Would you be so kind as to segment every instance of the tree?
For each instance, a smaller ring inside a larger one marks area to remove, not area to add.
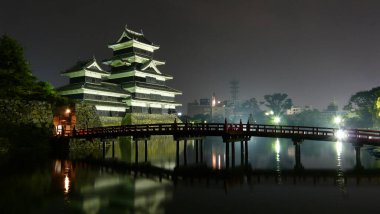
[[[307,110],[303,111],[300,113],[292,115],[289,115],[286,117],[287,125],[302,126],[313,126],[326,127],[330,126],[331,122],[330,123],[331,119],[330,117],[326,117],[323,113],[315,109],[311,110]]]
[[[55,100],[58,96],[51,85],[49,83],[38,81],[37,78],[33,75],[31,70],[24,56],[23,49],[21,45],[14,39],[6,35],[0,36],[0,98],[13,98],[47,100]]]
[[[248,117],[246,117],[249,121],[250,119],[250,123],[254,123],[254,121],[261,121],[262,119],[263,112],[262,111],[260,108],[258,101],[257,102],[256,98],[252,98],[250,99],[245,101],[241,103],[238,107],[237,112],[239,112]]]
[[[30,91],[32,86],[36,80],[31,71],[24,57],[23,52],[23,48],[19,45],[17,41],[10,37],[6,35],[0,37],[0,85],[1,89],[0,92],[2,97],[6,97],[19,96],[23,95]]]
[[[261,112],[261,110],[257,101],[256,98],[252,98],[250,99],[245,101],[239,106],[240,108],[239,110],[252,114],[257,114],[255,113]]]
[[[348,103],[344,108],[346,110],[353,110],[356,114],[358,116],[353,118],[348,121],[349,125],[357,127],[365,128],[366,127],[373,127],[374,120],[376,115],[376,111],[377,109],[375,104],[376,104],[377,99],[380,95],[380,87],[375,87],[377,88],[372,88],[371,90],[365,91],[360,91],[350,97],[350,99]]]
[[[264,97],[265,101],[265,105],[274,112],[275,115],[283,115],[287,109],[290,109],[293,104],[291,99],[290,99],[286,93],[275,93],[271,95],[265,95]]]

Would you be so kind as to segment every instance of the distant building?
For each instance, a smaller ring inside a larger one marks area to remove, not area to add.
[[[196,100],[194,102],[188,103],[187,108],[187,114],[189,117],[193,117],[196,115],[209,115],[211,114],[211,110],[210,99],[204,98],[205,99],[200,99],[199,102]]]
[[[292,106],[289,110],[288,108],[285,114],[288,115],[293,115],[298,114],[304,111],[308,111],[313,110],[312,106],[307,105],[303,107],[296,106]]]

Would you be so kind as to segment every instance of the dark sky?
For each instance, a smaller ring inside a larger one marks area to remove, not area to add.
[[[279,92],[287,92],[296,105],[312,105],[319,108],[324,108],[335,98],[341,106],[346,103],[350,95],[361,90],[366,90],[380,85],[380,0],[339,0],[264,0],[260,1],[250,0],[193,0],[189,1],[173,0],[121,0],[68,0],[62,1],[44,0],[14,0],[10,1],[2,0],[0,6],[0,34],[6,33],[14,37],[24,45],[27,57],[36,76],[57,86],[65,84],[69,81],[58,74],[73,65],[77,60],[90,58],[94,55],[100,60],[111,56],[111,51],[106,46],[118,39],[125,25],[137,30],[143,29],[144,35],[162,48],[156,53],[156,58],[166,61],[166,65],[161,67],[161,71],[175,76],[169,85],[184,92],[178,99],[183,104],[198,98],[209,97],[213,92],[225,99],[229,98],[229,82],[233,77],[240,81],[240,98],[244,99],[254,97],[261,101],[264,94]]]

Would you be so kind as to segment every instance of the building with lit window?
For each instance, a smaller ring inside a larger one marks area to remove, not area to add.
[[[111,67],[110,74],[107,78],[109,82],[121,85],[121,87],[131,95],[126,100],[127,105],[130,106],[129,112],[134,113],[154,113],[158,114],[175,112],[175,108],[182,105],[175,102],[175,96],[183,93],[166,85],[166,81],[174,78],[172,76],[162,73],[159,68],[160,67],[165,64],[165,62],[154,59],[154,52],[158,50],[159,46],[155,45],[146,38],[143,33],[136,32],[126,28],[125,29],[120,37],[115,43],[107,46],[113,50],[113,55],[110,59],[104,60],[104,63]]]
[[[154,52],[160,48],[151,42],[141,33],[125,28],[119,39],[114,43],[108,46],[113,52],[113,56],[102,62],[110,67],[109,71],[102,68],[95,59],[85,62],[81,62],[72,68],[62,73],[62,75],[70,78],[70,83],[57,89],[58,93],[64,96],[91,104],[95,105],[97,111],[100,116],[111,117],[124,117],[126,113],[166,114],[170,114],[175,112],[176,107],[182,105],[175,101],[175,96],[183,93],[166,85],[166,80],[173,80],[172,76],[162,73],[159,68],[166,63],[153,58]]]
[[[128,109],[131,108],[124,102],[130,95],[127,91],[123,90],[120,85],[104,81],[108,77],[110,76],[110,73],[102,69],[94,58],[93,60],[86,62],[80,62],[69,70],[62,72],[62,75],[70,78],[69,84],[57,89],[58,93],[69,98],[76,100],[80,100],[84,102],[95,106],[97,111],[100,116],[117,117],[123,117]]]

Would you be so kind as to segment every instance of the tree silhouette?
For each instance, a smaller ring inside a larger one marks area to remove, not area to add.
[[[16,40],[12,38],[7,35],[0,36],[0,98],[9,98],[13,99],[18,98],[25,99],[44,100],[48,100],[53,101],[58,97],[52,86],[48,83],[40,81],[33,75],[29,65],[26,60],[24,56],[24,52],[22,47]]]
[[[286,93],[275,93],[271,95],[265,95],[264,97],[265,101],[265,105],[274,112],[275,115],[283,115],[287,109],[290,109],[293,104],[291,99],[290,99]]]

